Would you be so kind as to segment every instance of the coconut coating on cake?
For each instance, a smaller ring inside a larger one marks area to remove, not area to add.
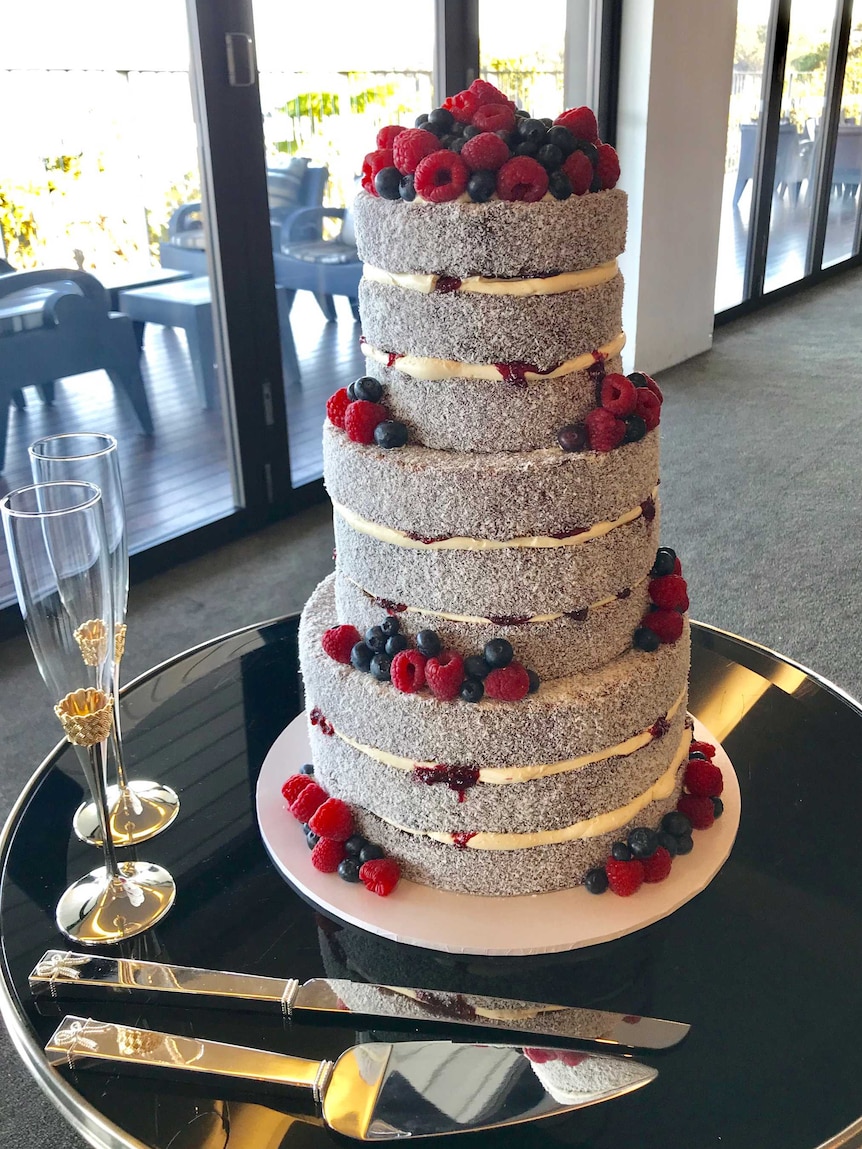
[[[587,370],[521,384],[502,380],[490,381],[459,377],[440,380],[415,379],[398,370],[397,364],[389,369],[368,357],[365,372],[380,380],[384,388],[383,400],[392,418],[407,424],[410,443],[444,450],[486,452],[528,450],[557,445],[557,432],[562,427],[582,420],[596,405],[596,380]],[[605,362],[606,373],[622,372],[622,361],[616,355]]]
[[[415,548],[389,543],[352,528],[336,511],[334,523],[338,569],[372,595],[394,602],[412,605],[421,594],[422,602],[416,604],[431,610],[488,617],[579,611],[583,606],[614,594],[620,587],[633,586],[653,567],[659,538],[659,510],[650,522],[642,515],[602,537],[555,547],[506,547],[494,550]]]
[[[627,219],[627,196],[617,188],[558,201],[549,196],[534,204],[493,200],[482,204],[457,201],[438,203],[388,201],[359,191],[353,208],[359,257],[368,264],[394,273],[413,272],[457,276],[526,277],[592,268],[616,258],[624,249]]]
[[[390,352],[474,363],[527,362],[544,371],[601,347],[620,334],[623,280],[618,273],[610,281],[592,287],[554,294],[521,297],[460,292],[426,293],[362,279],[359,295],[363,334],[372,347]]]
[[[586,603],[586,616],[561,614],[546,621],[525,621],[510,625],[501,619],[477,623],[449,619],[418,609],[417,604],[389,604],[388,611],[373,596],[340,573],[336,577],[336,605],[338,618],[348,620],[362,632],[382,622],[390,612],[397,614],[403,634],[413,637],[422,629],[435,630],[445,648],[453,649],[465,656],[481,652],[486,642],[494,638],[505,638],[512,644],[516,659],[533,670],[544,680],[595,669],[631,646],[632,634],[649,608],[648,578],[619,598],[615,597],[592,608]],[[410,610],[392,611],[395,605],[408,605]]]
[[[651,497],[659,480],[659,441],[655,430],[639,441],[608,452],[565,453],[558,447],[515,453],[480,454],[440,451],[415,445],[391,451],[354,442],[342,431],[328,423],[324,426],[323,453],[325,483],[332,500],[373,524],[432,538],[451,536],[504,541],[530,536],[572,534],[623,516]]]

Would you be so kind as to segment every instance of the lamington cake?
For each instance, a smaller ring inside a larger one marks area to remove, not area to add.
[[[691,820],[677,810],[691,753],[710,771],[710,749],[693,751],[686,709],[690,650],[685,583],[675,551],[659,547],[659,432],[662,392],[648,375],[621,373],[623,282],[616,262],[625,244],[627,202],[614,149],[602,143],[589,108],[570,109],[554,122],[531,119],[491,85],[479,80],[410,129],[384,128],[366,162],[355,208],[356,239],[365,267],[359,295],[367,375],[331,396],[324,432],[324,474],[335,512],[336,570],[316,589],[302,616],[300,644],[316,795],[298,811],[322,864],[355,881],[360,862],[386,854],[411,881],[466,893],[499,896],[539,893],[578,885],[625,894],[667,875],[673,856],[691,849]],[[326,798],[350,809],[351,823],[332,815],[342,843],[325,852],[326,818],[303,814]],[[694,794],[703,803],[694,824],[711,822],[712,797]]]

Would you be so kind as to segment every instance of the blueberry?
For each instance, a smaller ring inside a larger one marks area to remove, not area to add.
[[[470,175],[467,185],[467,191],[472,201],[477,202],[487,202],[496,191],[496,178],[493,172],[485,170],[477,170]]]
[[[314,767],[312,763],[307,763],[301,766],[299,773],[306,775],[314,775]]]
[[[319,840],[319,836],[309,830],[306,834],[306,840],[308,847],[310,850],[314,848]]]
[[[644,373],[635,371],[629,374],[627,378],[633,383],[636,388],[647,388],[649,385],[647,377]]]
[[[391,658],[382,653],[378,653],[371,659],[370,671],[373,677],[380,682],[386,682],[390,681]]]
[[[709,761],[708,756],[704,753],[700,751],[689,752],[689,759],[696,759]]]
[[[450,150],[459,155],[467,141],[461,135],[454,137],[450,146]]]
[[[429,118],[429,113],[422,113],[417,116],[414,122],[415,127],[419,128],[424,126],[428,122]]]
[[[487,663],[482,655],[470,655],[464,661],[464,672],[467,677],[481,680],[485,678],[490,671],[491,667]]]
[[[418,632],[416,636],[416,644],[419,651],[427,657],[436,657],[440,653],[442,646],[440,639],[436,632],[430,629],[426,629]]]
[[[659,648],[660,641],[655,632],[646,627],[638,627],[635,631],[633,637],[633,645],[637,648],[646,652],[653,652]]]
[[[592,142],[584,140],[575,140],[574,143],[573,151],[580,151],[584,153],[595,168],[598,159],[598,149]]]
[[[365,636],[365,643],[375,653],[383,651],[388,636],[383,630],[381,626],[377,625],[367,629]]]
[[[449,110],[441,107],[437,107],[430,112],[427,120],[431,123],[440,124],[449,130],[454,122],[454,117]]]
[[[482,129],[474,125],[465,125],[463,132],[463,136],[466,140],[472,138],[477,135],[482,134]]]
[[[430,119],[422,125],[423,130],[430,132],[439,139],[446,135],[448,130],[446,126],[438,122],[432,122]]]
[[[384,653],[390,658],[394,658],[396,654],[400,653],[408,648],[408,642],[406,637],[401,634],[395,634],[387,638],[384,649]]]
[[[553,118],[547,117],[541,117],[540,120],[545,126],[549,131],[553,126]]]
[[[622,841],[613,842],[611,849],[611,855],[615,860],[620,861],[627,862],[632,860],[632,852],[628,844]]]
[[[591,894],[599,895],[605,893],[608,888],[608,879],[606,871],[603,866],[589,870],[586,875],[583,883],[586,890]]]
[[[658,838],[655,831],[646,827],[637,827],[628,834],[628,843],[635,858],[643,859],[651,857],[655,852],[658,846]]]
[[[402,176],[399,186],[399,194],[401,199],[406,202],[412,202],[416,197],[416,193],[414,183],[414,175],[411,173]]]
[[[400,632],[401,626],[400,620],[394,615],[390,615],[379,625],[385,635],[390,636],[396,635]]]
[[[568,452],[578,452],[586,449],[588,445],[588,438],[586,426],[582,423],[574,423],[560,428],[557,433],[557,440],[562,450]]]
[[[602,190],[602,184],[600,176],[596,173],[595,173],[591,182],[589,190],[591,192],[598,192]]]
[[[380,197],[389,200],[398,200],[400,196],[400,186],[401,174],[395,166],[389,166],[379,170],[374,178],[374,187]]]
[[[688,855],[693,849],[694,843],[691,834],[690,834],[677,838],[677,850],[679,855]]]
[[[514,655],[513,646],[504,638],[495,638],[486,643],[483,652],[486,663],[493,669],[503,668],[512,662]]]
[[[355,401],[357,397],[355,391],[355,387],[356,381],[352,381],[347,387],[347,391],[348,397],[350,401]]]
[[[548,130],[547,143],[553,145],[559,149],[565,158],[575,150],[575,141],[570,131],[562,125],[554,125]]]
[[[454,119],[449,129],[450,134],[457,137],[462,137],[468,125]]]
[[[372,860],[383,858],[385,856],[382,848],[378,845],[373,843],[367,842],[360,851],[359,856],[360,865]]]
[[[451,132],[447,132],[444,136],[440,137],[440,144],[443,149],[451,150],[456,138]]]
[[[544,143],[537,151],[536,158],[541,165],[549,171],[553,171],[560,167],[563,159],[563,154],[559,148],[552,144],[548,143]]]
[[[673,573],[677,556],[675,551],[670,548],[664,547],[660,547],[657,551],[654,564],[650,573],[652,578],[662,577]]]
[[[368,672],[370,668],[370,664],[374,653],[368,645],[364,642],[359,642],[351,649],[350,663],[356,669],[364,672]]]
[[[664,815],[661,825],[664,831],[678,838],[690,835],[691,831],[691,823],[687,816],[680,811],[673,810]]]
[[[640,441],[644,437],[647,432],[647,427],[643,418],[637,415],[630,415],[624,419],[626,430],[622,443],[628,443]]]
[[[659,845],[667,850],[672,859],[678,852],[678,839],[673,835],[663,830],[658,835]]]
[[[353,857],[358,857],[366,844],[366,840],[361,835],[352,835],[345,843],[345,850],[348,856]]]
[[[543,121],[531,118],[523,120],[517,125],[519,133],[522,139],[529,140],[539,145],[543,144],[548,131],[548,127]]]
[[[534,141],[521,139],[514,147],[514,155],[519,156],[527,156],[534,159],[538,151],[538,146]]]
[[[529,119],[530,117],[529,113],[525,109],[517,108],[515,112],[516,119]]]
[[[382,386],[376,378],[368,376],[364,376],[354,381],[352,385],[353,389],[353,397],[357,400],[362,400],[376,403],[380,400],[382,393]]]
[[[563,201],[571,197],[573,191],[571,181],[564,171],[558,170],[550,173],[549,177],[548,188],[551,195],[559,201]]]
[[[359,872],[359,866],[356,861],[350,858],[345,858],[339,863],[337,871],[339,876],[345,881],[355,883],[360,881]]]
[[[528,693],[533,694],[537,692],[541,684],[541,681],[537,673],[531,669],[527,669],[527,673],[529,682]]]
[[[724,811],[724,804],[721,798],[714,795],[711,799],[713,808],[714,817],[717,819],[721,817]]]
[[[387,420],[377,425],[374,431],[374,439],[377,446],[386,449],[400,448],[406,445],[408,437],[408,428],[404,423],[393,420]]]
[[[481,680],[473,678],[466,678],[460,689],[460,696],[463,701],[471,703],[476,703],[480,701],[484,694],[484,686]]]

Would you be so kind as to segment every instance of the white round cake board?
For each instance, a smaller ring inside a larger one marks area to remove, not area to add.
[[[717,746],[715,761],[724,776],[724,815],[707,831],[694,831],[695,849],[687,856],[675,858],[670,876],[661,883],[642,886],[635,895],[623,898],[613,894],[591,895],[581,887],[547,893],[503,898],[461,894],[419,885],[403,878],[389,897],[376,896],[359,883],[347,883],[335,873],[321,873],[312,866],[307,842],[280,791],[285,779],[310,759],[306,717],[301,713],[280,735],[267,754],[258,779],[255,802],[262,839],[276,867],[296,889],[327,912],[348,923],[397,942],[446,952],[491,956],[513,956],[559,952],[609,941],[636,931],[666,917],[705,888],[729,856],[740,821],[740,792],[735,772],[725,752],[708,730],[695,720],[695,737]]]

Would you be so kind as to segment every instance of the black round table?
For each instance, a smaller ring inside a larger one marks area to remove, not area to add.
[[[786,1149],[862,1146],[862,1080],[858,1036],[862,1012],[862,846],[860,842],[862,709],[840,690],[762,647],[695,623],[690,708],[724,744],[735,765],[742,792],[742,822],[732,856],[707,890],[661,923],[620,940],[570,953],[527,958],[473,958],[404,947],[332,920],[302,900],[275,871],[258,836],[254,811],[255,778],[272,741],[303,706],[297,659],[297,619],[292,617],[229,634],[181,655],[129,684],[123,701],[130,773],[156,776],[180,792],[182,807],[174,827],[140,849],[140,856],[166,865],[178,882],[177,904],[156,931],[116,952],[140,958],[302,979],[321,975],[586,1006],[687,1021],[693,1030],[680,1047],[641,1059],[659,1068],[659,1079],[637,1093],[560,1118],[470,1138],[476,1146],[523,1147]],[[393,1039],[392,1022],[363,1030],[286,1023],[274,1015],[148,1004],[140,999],[64,1004],[30,997],[28,975],[45,950],[68,947],[54,925],[54,907],[67,882],[97,865],[97,853],[71,837],[71,817],[82,795],[82,778],[71,750],[60,745],[36,772],[9,819],[2,844],[0,1005],[15,1045],[35,1079],[74,1127],[95,1146],[176,1149],[312,1149],[334,1141],[301,1096],[240,1086],[49,1067],[41,1050],[63,1012],[328,1059],[359,1040]]]

